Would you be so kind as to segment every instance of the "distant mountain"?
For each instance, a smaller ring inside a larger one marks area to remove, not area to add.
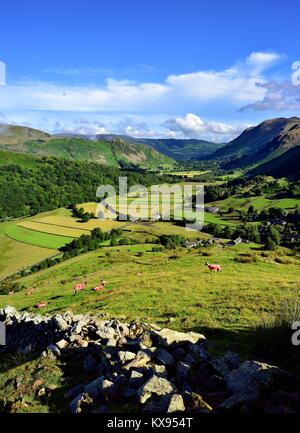
[[[278,118],[265,121],[255,127],[248,128],[238,137],[225,146],[215,152],[211,157],[215,159],[220,159],[222,167],[230,169],[244,167],[266,163],[272,160],[277,159],[286,152],[300,145],[300,119],[296,117],[290,118]]]
[[[128,142],[142,144],[149,146],[161,153],[162,153],[171,158],[179,161],[198,160],[205,158],[224,146],[223,144],[215,143],[203,140],[193,139],[159,139],[137,138],[122,135],[106,134],[97,135],[97,139],[108,141],[112,141],[118,139],[124,140]]]
[[[0,144],[1,148],[6,147],[4,146],[10,147],[10,150],[13,150],[15,145],[16,149],[20,149],[21,145],[30,140],[40,140],[45,141],[52,137],[51,135],[39,130],[27,127],[14,125],[0,124]]]
[[[87,136],[81,136],[65,134],[62,136],[52,136],[44,132],[29,128],[20,126],[0,125],[0,150],[5,151],[23,154],[29,154],[36,157],[52,156],[65,158],[73,160],[90,161],[117,167],[129,167],[156,168],[163,165],[175,163],[172,159],[158,152],[149,146],[140,143],[128,142],[124,140],[117,139],[109,142],[108,141],[92,140]]]

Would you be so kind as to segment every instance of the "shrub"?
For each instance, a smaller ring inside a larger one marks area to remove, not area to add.
[[[255,255],[245,254],[241,254],[237,256],[236,256],[234,260],[239,263],[256,263],[257,261],[257,257]]]
[[[294,260],[288,257],[275,257],[275,259],[274,259],[276,263],[288,265],[289,264],[293,264],[294,262]]]

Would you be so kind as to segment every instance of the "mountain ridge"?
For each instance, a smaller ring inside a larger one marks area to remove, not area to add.
[[[289,150],[294,148],[300,145],[300,118],[294,116],[290,118],[280,118],[270,119],[263,122],[256,126],[246,129],[240,136],[233,140],[222,148],[217,150],[210,158],[220,160],[222,167],[226,169],[242,168],[253,165],[262,164],[279,157]]]

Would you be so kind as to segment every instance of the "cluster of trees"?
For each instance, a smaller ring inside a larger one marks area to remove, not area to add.
[[[147,186],[164,182],[171,182],[172,178],[168,176],[159,177],[153,173],[134,171],[124,171],[117,168],[104,166],[94,163],[51,158],[41,158],[35,169],[25,168],[18,165],[13,165],[2,166],[0,172],[0,219],[13,218],[28,216],[58,208],[68,206],[72,203],[78,203],[86,201],[95,201],[97,188],[103,184],[111,184],[118,192],[119,176],[127,176],[129,187],[139,183]]]
[[[81,222],[88,222],[90,219],[95,218],[95,214],[91,212],[85,212],[84,208],[77,208],[76,205],[73,204],[68,207],[72,210],[72,216],[75,218],[79,218]]]
[[[168,249],[175,249],[178,247],[182,246],[186,240],[183,236],[177,235],[162,235],[160,236],[159,237],[158,242],[163,246]]]
[[[204,231],[211,234],[216,237],[234,240],[238,238],[249,241],[263,244],[267,250],[272,250],[276,248],[280,244],[281,240],[281,234],[277,227],[270,226],[263,230],[261,226],[252,224],[246,224],[235,227],[231,226],[222,226],[210,223],[204,226]]]
[[[208,233],[218,238],[229,239],[234,239],[241,238],[245,240],[248,240],[252,242],[259,243],[261,242],[261,238],[259,228],[257,225],[250,224],[246,224],[235,227],[233,226],[223,226],[216,224],[211,223],[204,226],[203,230]]]

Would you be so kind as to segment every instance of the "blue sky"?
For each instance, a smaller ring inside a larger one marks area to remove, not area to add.
[[[285,4],[278,0],[266,2],[253,0],[247,4],[231,0],[224,1],[170,0],[160,1],[112,0],[108,2],[92,0],[80,1],[53,0],[46,5],[32,0],[1,4],[0,59],[6,66],[6,85],[0,85],[0,121],[28,125],[52,132],[69,131],[92,134],[104,132],[112,132],[151,137],[198,137],[221,141],[228,141],[246,127],[271,117],[300,115],[300,86],[292,85],[292,64],[300,59],[299,1],[290,0]]]

